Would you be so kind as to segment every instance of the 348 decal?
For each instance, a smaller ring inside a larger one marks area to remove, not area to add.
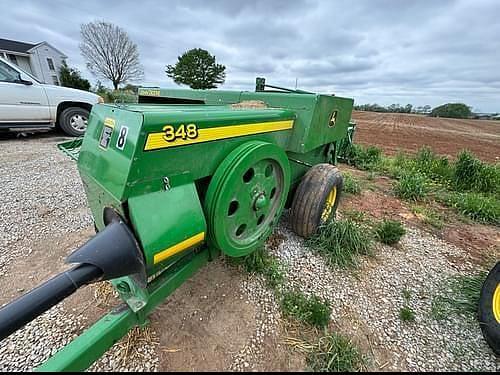
[[[163,139],[168,142],[172,142],[179,138],[185,140],[190,139],[194,139],[198,137],[198,127],[194,124],[190,124],[186,125],[182,124],[176,129],[171,125],[167,125],[162,128],[163,132]]]

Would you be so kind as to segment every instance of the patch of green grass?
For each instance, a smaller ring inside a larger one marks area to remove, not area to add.
[[[415,313],[410,307],[406,306],[405,306],[400,309],[400,313],[399,316],[402,321],[407,322],[411,322],[415,321]]]
[[[412,168],[408,164],[408,159],[406,155],[402,152],[398,152],[394,157],[383,157],[383,160],[381,164],[381,171],[385,174],[391,177],[396,179],[400,177],[403,172]]]
[[[399,318],[404,322],[411,322],[415,321],[416,316],[415,313],[411,307],[409,306],[411,297],[411,291],[405,288],[404,290],[403,288],[402,294],[404,302],[404,306],[400,309]]]
[[[360,351],[348,338],[336,333],[333,333],[320,338],[318,343],[310,353],[306,356],[306,362],[310,370],[314,372],[351,372],[363,370],[365,361]]]
[[[402,293],[403,297],[404,300],[408,303],[409,303],[411,296],[411,291],[407,289],[403,289]]]
[[[426,178],[422,175],[417,172],[413,173],[404,172],[400,177],[398,181],[394,185],[394,190],[397,196],[400,198],[411,201],[420,201],[426,196],[428,191],[427,182]]]
[[[415,205],[411,207],[412,212],[417,215],[417,216],[422,222],[431,226],[437,229],[442,229],[444,226],[444,217],[438,212],[429,207],[423,206]]]
[[[459,276],[452,279],[451,285],[451,289],[454,295],[450,300],[451,304],[456,311],[464,311],[473,314],[477,312],[479,301],[480,292],[483,284],[487,276],[487,272],[482,272],[471,276]]]
[[[474,221],[496,225],[500,225],[500,163],[492,164],[484,162],[478,159],[469,151],[462,151],[455,161],[450,161],[445,157],[438,156],[428,147],[422,147],[414,156],[399,152],[393,157],[386,157],[374,150],[368,152],[368,148],[358,146],[354,148],[351,163],[359,168],[383,173],[397,180],[394,184],[394,192],[399,198],[410,201],[419,202],[429,197],[453,208],[464,216]],[[443,227],[442,217],[427,210],[424,214],[424,222],[439,229]]]
[[[354,209],[346,209],[342,211],[342,217],[359,223],[363,223],[367,221],[368,221],[367,217],[365,212]]]
[[[357,194],[361,193],[361,186],[358,180],[349,173],[345,172],[343,174],[343,191],[347,193],[353,194]]]
[[[448,309],[448,305],[445,299],[441,296],[436,296],[432,299],[431,306],[431,311],[430,316],[435,320],[443,320],[447,317],[449,312]]]
[[[274,288],[282,284],[285,278],[278,261],[266,251],[264,247],[261,247],[250,254],[246,256],[238,258],[229,258],[231,263],[242,266],[247,272],[252,273],[260,274],[264,276],[269,286]]]
[[[299,292],[285,292],[282,298],[281,305],[281,309],[285,317],[292,318],[297,321],[321,328],[322,327],[326,327],[329,323],[330,319],[331,309],[328,303],[322,302],[317,296],[308,297]]]
[[[373,146],[364,147],[360,145],[354,144],[350,149],[346,159],[349,164],[363,170],[372,170],[376,169],[382,160],[382,151],[380,148]]]
[[[371,254],[372,245],[373,241],[369,230],[352,220],[346,218],[341,220],[329,221],[319,229],[318,233],[309,239],[306,244],[325,257],[329,264],[341,267],[349,267],[356,266],[358,256]]]
[[[366,176],[366,179],[369,181],[373,181],[376,177],[377,175],[375,171],[369,171]]]
[[[402,237],[406,232],[404,227],[401,222],[392,220],[384,220],[378,223],[375,228],[375,234],[377,239],[384,244],[393,245],[399,242]]]
[[[446,157],[440,157],[436,154],[428,147],[424,146],[416,154],[408,164],[411,164],[413,169],[433,180],[443,182],[448,181],[451,177],[453,173],[452,165]]]
[[[443,287],[439,295],[433,298],[431,310],[431,316],[437,320],[442,320],[452,314],[459,315],[464,315],[475,316],[478,308],[480,294],[483,283],[487,276],[487,272],[481,271],[476,274],[469,276],[457,276],[449,279]]]
[[[485,223],[496,225],[500,225],[500,200],[492,196],[487,196],[483,194],[470,192],[471,193],[460,193],[452,192],[439,198],[441,202],[448,206],[452,207],[457,211],[475,221]]]
[[[495,165],[486,163],[479,160],[470,151],[462,151],[458,156],[455,164],[454,173],[452,179],[453,186],[459,191],[469,191],[483,193],[491,193],[500,192],[500,164]]]

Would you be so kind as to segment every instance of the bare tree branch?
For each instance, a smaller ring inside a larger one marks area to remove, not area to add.
[[[82,41],[80,45],[80,50],[82,55],[85,59],[89,70],[96,76],[100,78],[109,79],[116,90],[120,84],[132,81],[136,81],[143,78],[143,69],[140,63],[137,45],[131,41],[126,32],[118,26],[102,21],[97,21],[81,25],[81,33]]]

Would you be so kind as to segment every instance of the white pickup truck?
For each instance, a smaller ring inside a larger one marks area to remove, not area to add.
[[[57,126],[68,135],[73,136],[83,135],[86,129],[89,114],[94,104],[104,102],[101,97],[92,93],[80,90],[41,83],[34,77],[4,59],[0,58],[0,130],[44,128]]]

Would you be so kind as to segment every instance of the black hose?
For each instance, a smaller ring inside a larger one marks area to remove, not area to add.
[[[44,283],[0,309],[0,341],[2,340],[64,299],[72,294],[79,288],[101,277],[103,271],[96,266],[87,264],[81,264],[70,270],[62,273],[56,276]]]

